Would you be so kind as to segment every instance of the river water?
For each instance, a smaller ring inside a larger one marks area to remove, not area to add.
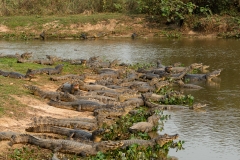
[[[132,63],[155,63],[157,59],[161,59],[163,64],[168,65],[177,62],[182,62],[186,66],[196,62],[205,64],[210,66],[209,71],[217,69],[223,69],[219,79],[213,83],[202,83],[200,84],[204,89],[196,91],[184,90],[184,94],[192,94],[195,98],[195,102],[207,103],[208,107],[199,111],[188,110],[172,111],[167,111],[163,113],[172,116],[165,124],[162,133],[174,134],[177,133],[180,135],[179,139],[185,141],[184,148],[186,149],[176,152],[175,148],[170,150],[169,155],[177,157],[180,160],[240,160],[240,64],[240,40],[208,39],[137,39],[133,40],[126,38],[121,39],[86,40],[84,41],[71,40],[57,41],[0,41],[0,53],[11,54],[29,52],[33,52],[35,58],[45,58],[45,55],[55,55],[62,58],[88,58],[92,56],[100,56],[106,59],[112,60],[117,58],[123,62]]]

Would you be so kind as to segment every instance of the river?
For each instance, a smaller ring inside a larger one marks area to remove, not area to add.
[[[180,160],[240,160],[240,77],[240,41],[231,39],[199,39],[195,38],[169,39],[137,39],[133,40],[129,38],[123,38],[119,39],[86,40],[82,41],[76,40],[42,41],[35,40],[31,41],[0,41],[0,53],[11,54],[29,52],[33,52],[35,58],[45,58],[45,55],[55,55],[62,58],[88,58],[92,56],[99,56],[110,60],[117,59],[127,63],[155,63],[157,59],[161,59],[163,64],[168,65],[177,62],[181,62],[186,66],[196,62],[205,64],[210,66],[209,71],[217,69],[222,69],[220,77],[216,83],[202,83],[200,84],[204,89],[196,91],[184,90],[184,94],[192,94],[195,98],[195,102],[207,103],[208,107],[199,111],[188,110],[176,111],[165,111],[164,114],[171,115],[171,119],[167,120],[161,133],[173,134],[177,133],[180,135],[179,139],[185,141],[184,148],[186,149],[176,152],[175,148],[170,150],[169,155],[177,157]]]

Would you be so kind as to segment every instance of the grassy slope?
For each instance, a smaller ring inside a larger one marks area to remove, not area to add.
[[[54,16],[56,15],[50,16],[40,16],[36,15],[24,16],[16,16],[4,17],[0,17],[0,22],[1,20],[2,24],[7,26],[11,29],[15,29],[17,27],[27,27],[31,25],[35,25],[36,29],[42,29],[42,27],[41,27],[43,24],[55,21],[59,21],[60,24],[66,25],[78,23],[88,23],[95,24],[99,21],[101,21],[111,19],[122,19],[124,15],[116,13],[107,13],[105,14],[93,14],[88,16],[86,15],[78,15],[58,16]]]
[[[40,33],[45,30],[48,38],[79,38],[80,34],[84,32],[91,36],[96,35],[100,33],[104,33],[104,36],[128,36],[135,32],[141,37],[159,37],[163,36],[172,38],[178,38],[183,35],[192,36],[189,31],[195,31],[194,36],[209,34],[217,35],[223,37],[231,37],[238,38],[240,34],[239,32],[240,26],[239,24],[240,20],[238,16],[233,16],[223,15],[225,16],[214,15],[207,17],[201,17],[194,15],[185,18],[184,25],[180,28],[175,24],[167,26],[165,24],[166,20],[164,17],[160,17],[143,15],[139,15],[112,13],[100,13],[102,14],[78,15],[67,15],[59,16],[61,15],[43,16],[36,15],[26,16],[18,16],[0,17],[0,27],[4,26],[9,30],[0,32],[0,38],[9,39],[19,39],[26,40],[38,38]],[[114,28],[109,29],[109,25]],[[115,24],[112,24],[113,20]]]
[[[103,14],[79,15],[58,16],[52,15],[54,16],[39,16],[35,15],[27,16],[20,16],[0,17],[0,25],[6,26],[8,30],[5,32],[0,32],[0,38],[9,39],[24,39],[22,40],[30,39],[39,38],[39,35],[44,29],[47,33],[48,38],[57,38],[61,37],[68,38],[75,38],[79,36],[83,31],[85,29],[83,25],[87,24],[94,25],[98,23],[109,24],[109,20],[113,19],[118,21],[118,23],[126,21],[127,23],[133,17],[137,17],[134,15],[130,15],[132,16],[122,14],[114,13],[107,13]],[[104,31],[109,33],[112,32],[100,27],[97,30],[88,32],[90,35],[97,32],[102,32]],[[127,25],[126,28],[122,28],[122,30],[127,30]],[[143,15],[138,15],[139,17],[143,17]]]

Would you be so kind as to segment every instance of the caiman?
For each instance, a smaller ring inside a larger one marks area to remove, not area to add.
[[[208,106],[205,104],[200,104],[202,103],[194,104],[191,106],[175,105],[163,105],[147,101],[146,100],[145,105],[150,108],[148,111],[150,114],[155,113],[155,112],[161,110],[159,111],[164,110],[176,110],[191,109],[195,110],[198,109]]]
[[[63,68],[63,64],[59,64],[61,65],[58,65],[54,68],[47,68],[37,69],[35,70],[29,69],[29,73],[33,74],[32,75],[42,74],[46,73],[45,74],[51,75],[56,74],[60,74],[61,73]]]
[[[32,95],[38,96],[42,98],[58,101],[59,100],[69,102],[77,100],[77,98],[73,95],[70,94],[66,92],[64,93],[65,92],[49,91],[43,90],[36,86],[32,85],[25,85],[27,84],[23,85],[23,87],[27,89],[31,92],[34,94]]]
[[[22,143],[26,144],[26,143],[38,146],[39,147],[49,149],[53,151],[54,153],[58,152],[75,154],[81,156],[83,156],[96,155],[98,151],[100,151],[104,153],[110,150],[114,150],[119,148],[123,146],[123,142],[119,141],[116,142],[112,141],[103,141],[96,143],[91,143],[87,144],[74,141],[70,140],[47,139],[40,138],[27,134],[21,134],[19,135],[13,135],[11,139],[11,145]]]
[[[98,121],[98,125],[101,126],[104,124],[108,126],[109,126],[116,122],[116,120],[120,118],[122,116],[124,116],[130,112],[130,111],[139,106],[139,104],[137,104],[135,105],[128,102],[130,104],[126,104],[122,103],[121,105],[123,106],[112,106],[107,108],[103,108],[97,109],[94,111],[94,115],[97,119]]]
[[[149,82],[150,87],[151,86],[154,86],[155,88],[155,92],[159,92],[161,88],[165,87],[171,84],[167,81],[162,81],[161,79],[155,78],[153,79]]]
[[[28,59],[32,57],[33,55],[33,53],[31,52],[26,52],[20,55],[20,57],[24,59]]]
[[[111,90],[111,89],[105,86],[101,85],[88,84],[84,84],[84,85],[79,86],[80,89],[84,91],[88,91],[103,90]]]
[[[155,102],[158,101],[163,101],[167,98],[166,97],[165,95],[161,95],[153,93],[145,93],[141,95],[144,101],[146,100]]]
[[[81,100],[90,100],[100,102],[107,104],[116,104],[118,99],[105,96],[93,94],[89,94],[85,95],[83,92],[83,94],[80,92],[76,92],[74,93],[78,95],[74,95],[67,92],[64,92],[63,96],[61,91],[60,94],[60,96],[62,101],[71,102]]]
[[[122,92],[118,92],[114,90],[94,90],[96,91],[88,92],[90,94],[86,95],[83,95],[83,97],[94,97],[103,102],[103,101],[110,102],[112,101],[113,102],[117,101],[122,102],[123,102],[131,98],[135,98],[140,96],[137,93],[136,95],[137,91],[133,91],[130,93],[126,92],[120,93]],[[107,98],[108,97],[110,98]]]
[[[28,125],[32,127],[35,126],[43,125],[56,126],[69,128],[78,129],[82,129],[92,131],[92,130],[96,130],[98,128],[97,124],[97,120],[95,119],[78,118],[72,119],[73,118],[64,119],[60,119],[49,117],[34,117],[32,120],[34,121]]]
[[[63,66],[65,65],[61,64],[59,65],[58,65],[54,68],[44,68],[39,70],[41,70],[41,74],[45,73],[49,75],[58,74],[60,74],[62,72],[63,68]]]
[[[47,91],[43,90],[36,86],[32,85],[23,85],[23,87],[27,89],[31,92],[36,96],[41,96],[39,97],[48,99],[53,100],[61,100],[61,94],[63,94],[63,93],[51,91]]]
[[[123,80],[121,79],[114,78],[108,77],[104,79],[102,79],[96,80],[95,83],[99,85],[109,86],[110,85],[120,85],[121,84]]]
[[[86,84],[79,86],[80,90],[87,91],[101,91],[99,90],[106,91],[110,91],[120,93],[126,94],[124,93],[134,94],[137,92],[135,91],[134,91],[131,89],[124,87],[120,87],[119,85],[117,89],[116,87],[115,89],[101,85],[91,84]]]
[[[142,122],[134,123],[133,126],[132,126],[128,129],[132,132],[147,132],[145,133],[152,131],[154,127],[156,127],[160,118],[162,118],[158,115],[155,114],[153,115],[149,117],[148,116],[148,121],[146,122]]]
[[[105,131],[103,129],[99,129],[95,130],[91,133],[83,130],[73,129],[66,128],[53,126],[47,125],[42,125],[34,127],[29,127],[25,129],[27,132],[44,133],[53,133],[63,135],[75,140],[82,141],[90,141],[97,142],[101,141],[103,135]]]
[[[178,87],[189,89],[202,89],[203,87],[193,84],[186,84],[181,80],[177,80],[176,83],[180,86]]]
[[[124,102],[119,105],[115,106],[111,106],[94,110],[94,114],[98,121],[98,125],[101,126],[105,123],[106,125],[110,125],[114,123],[115,123],[116,120],[120,118],[119,117],[123,116],[127,114],[132,110],[141,105],[143,105],[143,100],[139,98],[131,98]]]
[[[51,55],[46,55],[46,57],[48,60],[59,61],[61,59],[59,57]]]
[[[22,133],[18,133],[9,131],[4,131],[6,132],[0,132],[0,141],[7,141],[11,140],[12,137],[16,135],[20,135]],[[43,138],[57,139],[61,138],[59,136],[45,135],[35,135],[36,137]]]
[[[87,61],[88,60],[82,59],[73,59],[75,60],[70,60],[70,64],[75,65],[81,65],[85,66]]]
[[[160,135],[155,138],[148,140],[136,139],[124,140],[120,141],[124,144],[123,145],[121,148],[125,148],[133,144],[137,144],[142,147],[146,147],[151,146],[151,147],[157,144],[161,147],[165,144],[174,140],[178,138],[180,136],[177,134],[173,135],[163,134],[165,135]]]
[[[77,94],[79,91],[79,86],[84,84],[84,82],[83,82],[79,80],[80,81],[76,81],[72,83],[68,83],[68,82],[62,84],[56,91],[57,91],[73,94]]]
[[[0,70],[0,75],[5,76],[3,77],[8,77],[10,72]]]
[[[178,74],[171,74],[170,78],[174,80],[178,80],[183,79],[184,76],[188,73],[195,69],[198,69],[202,67],[202,63],[194,63],[190,65],[191,66],[185,67],[185,69],[183,71]]]
[[[108,68],[102,68],[101,69],[97,69],[93,70],[98,74],[100,74],[109,73],[114,74],[120,76],[118,75],[123,74],[123,70],[112,69]]]
[[[104,73],[98,74],[94,75],[96,74],[92,75],[86,74],[84,75],[86,79],[101,80],[109,78],[116,79],[120,76],[117,74],[116,74],[109,72],[111,73]]]
[[[89,67],[97,69],[95,68],[107,68],[116,67],[114,66],[118,65],[118,60],[114,60],[111,62],[104,61],[104,63],[99,57],[93,56],[95,57],[90,57],[88,61],[87,59],[86,65]]]
[[[68,74],[69,75],[65,75],[56,77],[50,77],[50,80],[55,81],[70,80],[84,80],[85,78],[85,77],[81,75],[80,77],[80,75]]]
[[[0,132],[0,141],[9,140],[10,140],[12,136],[17,134],[19,134],[14,132],[8,131],[4,132]]]
[[[8,54],[6,55],[1,53],[0,56],[0,58],[19,58],[21,55],[19,53],[13,54]]]
[[[129,73],[128,72],[125,78],[122,80],[125,82],[131,82],[136,80],[139,79],[139,74],[134,71],[133,71]]]
[[[157,61],[157,68],[165,68],[165,67],[162,63],[160,59],[158,60]]]
[[[101,103],[96,101],[86,100],[76,100],[71,102],[55,101],[51,100],[48,104],[55,107],[60,108],[79,111],[81,112],[82,111],[88,111],[92,112],[96,109],[107,107],[109,106],[109,105]]]
[[[27,79],[31,80],[31,78],[32,78],[30,74],[28,74],[28,72],[24,75],[20,73],[16,72],[9,72],[0,70],[0,75],[1,75],[5,77],[7,77],[19,79]]]
[[[79,95],[69,95],[69,93],[64,94],[67,95],[68,95],[69,99],[69,101],[84,100],[93,100],[101,102],[105,104],[117,104],[118,99],[117,98],[113,98],[105,96],[99,95],[85,95],[87,96],[83,95],[85,96]]]
[[[152,73],[145,73],[147,74],[143,74],[138,77],[140,78],[150,80],[152,80],[154,78],[160,78],[160,75]]]
[[[129,87],[129,88],[138,92],[141,92],[142,93],[155,91],[155,87],[151,86],[149,83],[140,81],[132,81],[134,82],[130,82],[122,83],[121,86],[125,87]]]
[[[54,65],[55,61],[53,60],[51,60],[47,59],[49,60],[43,59],[38,59],[40,60],[36,59],[38,60],[33,60],[30,62],[35,63],[43,65]]]
[[[216,70],[212,72],[204,74],[186,74],[184,77],[185,80],[196,81],[210,81],[214,78],[220,75],[220,74],[222,70],[221,69],[217,69],[219,70]]]

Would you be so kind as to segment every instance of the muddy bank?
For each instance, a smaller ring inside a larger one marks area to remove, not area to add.
[[[218,37],[229,38],[237,38],[239,34],[239,27],[236,21],[236,17],[226,16],[221,16],[215,15],[208,17],[189,17],[185,19],[183,24],[179,27],[178,23],[167,24],[165,19],[162,17],[156,17],[152,20],[151,17],[144,15],[136,15],[132,16],[122,15],[112,18],[103,18],[99,20],[90,17],[94,15],[78,15],[79,17],[79,21],[74,18],[74,22],[71,22],[71,16],[67,22],[61,19],[67,17],[55,18],[57,20],[53,20],[52,21],[53,17],[43,17],[45,22],[39,22],[35,23],[31,20],[28,20],[28,16],[22,18],[26,21],[24,24],[11,26],[10,22],[15,18],[13,17],[8,17],[4,20],[10,23],[4,23],[0,24],[0,38],[5,39],[19,39],[24,40],[39,39],[43,39],[40,35],[44,30],[45,36],[45,40],[50,39],[93,39],[98,38],[121,37],[132,37],[133,33],[135,33],[134,38],[139,37],[139,38],[160,37],[176,38],[187,37],[195,37],[214,38]],[[80,21],[84,16],[89,18],[84,22]],[[42,19],[40,17],[37,21]]]

